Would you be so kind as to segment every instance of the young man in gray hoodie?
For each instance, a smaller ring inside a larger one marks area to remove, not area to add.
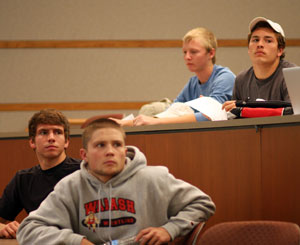
[[[161,244],[169,242],[178,236],[185,235],[201,222],[205,222],[215,212],[215,206],[210,197],[197,188],[171,175],[166,167],[158,166],[147,166],[145,156],[138,148],[131,146],[125,146],[125,134],[121,126],[112,120],[106,119],[101,119],[90,124],[83,132],[83,147],[80,152],[82,158],[81,169],[61,180],[52,192],[36,211],[32,212],[21,224],[18,230],[17,237],[20,244],[81,244],[102,244],[108,241],[118,240],[134,236],[137,244]]]

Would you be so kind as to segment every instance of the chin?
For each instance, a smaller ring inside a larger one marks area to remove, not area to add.
[[[195,69],[194,69],[190,67],[188,67],[188,70],[191,72],[195,72]]]

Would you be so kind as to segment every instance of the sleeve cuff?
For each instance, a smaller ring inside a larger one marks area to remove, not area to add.
[[[196,112],[195,115],[197,121],[209,121],[209,119],[208,119],[200,112]]]

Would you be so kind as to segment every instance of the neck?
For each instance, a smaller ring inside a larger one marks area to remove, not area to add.
[[[65,160],[66,157],[66,153],[64,151],[63,153],[58,156],[59,157],[53,158],[44,158],[40,159],[38,156],[39,163],[41,167],[42,170],[46,170],[54,167],[61,163],[61,162]]]
[[[214,65],[212,64],[210,64],[200,71],[195,72],[196,74],[196,75],[201,83],[202,84],[206,82],[207,82],[211,75],[212,74]]]
[[[253,64],[253,67],[255,75],[258,79],[265,79],[269,77],[274,73],[278,66],[280,61],[280,59],[277,59],[276,62],[275,62],[271,64]]]
[[[105,184],[105,183],[111,179],[111,177],[105,176],[104,175],[102,176],[97,174],[90,170],[88,163],[87,166],[87,170],[91,175],[95,177],[100,181]]]

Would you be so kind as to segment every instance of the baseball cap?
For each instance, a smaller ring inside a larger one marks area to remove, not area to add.
[[[272,28],[275,32],[280,33],[284,38],[285,36],[284,32],[282,28],[279,24],[272,21],[263,17],[257,17],[255,18],[250,22],[249,27],[250,33],[257,23],[262,22],[267,22]]]
[[[191,107],[184,103],[180,102],[176,102],[172,104],[171,105],[166,111],[165,109],[165,111],[155,115],[155,117],[162,118],[170,118],[177,117],[189,114],[193,114],[194,112],[194,111]]]

